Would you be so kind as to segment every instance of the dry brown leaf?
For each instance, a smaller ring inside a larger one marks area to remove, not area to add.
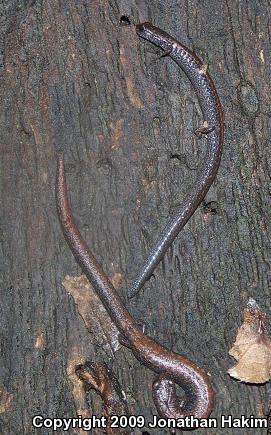
[[[244,318],[243,323],[240,328],[237,335],[236,340],[229,352],[238,362],[236,365],[228,370],[229,375],[243,382],[250,383],[255,383],[259,384],[267,382],[271,377],[271,339],[266,330],[266,314],[262,312],[256,302],[251,298],[250,298],[244,311]]]
[[[3,413],[7,412],[10,408],[12,403],[13,398],[13,394],[9,393],[3,385],[0,385],[0,414]]]

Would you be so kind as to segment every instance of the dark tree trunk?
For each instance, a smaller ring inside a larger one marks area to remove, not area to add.
[[[270,75],[270,1],[196,0],[153,1],[45,0],[2,0],[0,7],[1,31],[1,116],[0,120],[1,142],[1,369],[0,434],[53,433],[48,429],[33,430],[32,418],[36,413],[49,417],[76,417],[84,400],[76,390],[71,378],[77,358],[104,361],[111,365],[126,393],[130,414],[144,415],[148,421],[156,413],[151,394],[152,372],[138,363],[126,348],[116,352],[114,359],[93,341],[72,298],[61,284],[66,274],[77,275],[81,273],[62,235],[56,213],[54,190],[56,164],[55,147],[64,147],[71,203],[80,229],[112,280],[122,280],[118,288],[124,298],[148,251],[164,226],[193,183],[205,157],[207,143],[194,135],[194,130],[201,125],[202,117],[197,98],[188,80],[169,57],[160,58],[161,51],[139,40],[135,33],[134,24],[140,21],[152,21],[192,49],[209,65],[209,71],[215,82],[225,112],[225,146],[219,173],[204,202],[183,230],[139,296],[126,304],[134,317],[146,325],[147,333],[169,348],[188,357],[209,371],[215,392],[215,407],[212,417],[220,418],[221,414],[264,416],[268,412],[269,386],[250,386],[233,381],[225,372],[234,362],[227,354],[241,321],[243,308],[251,295],[267,313],[270,308],[268,256],[268,208],[270,173],[271,102]],[[239,434],[241,429],[198,429],[197,434]],[[101,415],[101,403],[95,392],[89,395],[90,413]],[[147,432],[159,435],[168,432],[158,429]],[[70,434],[84,433],[71,428]],[[253,433],[267,433],[256,428]]]

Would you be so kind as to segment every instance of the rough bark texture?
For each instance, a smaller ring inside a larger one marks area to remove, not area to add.
[[[1,204],[1,379],[0,434],[51,434],[50,429],[33,430],[32,416],[38,413],[48,417],[75,417],[78,409],[69,372],[79,354],[88,359],[110,362],[127,395],[131,414],[143,414],[147,420],[156,413],[151,396],[152,373],[137,362],[127,349],[119,350],[112,361],[106,351],[94,345],[74,302],[61,284],[66,274],[77,275],[81,274],[63,238],[56,215],[54,192],[55,164],[55,146],[65,148],[70,198],[79,227],[110,277],[124,276],[119,289],[125,299],[130,285],[148,250],[192,183],[205,157],[206,143],[192,133],[203,122],[198,102],[188,80],[176,65],[156,48],[139,40],[135,33],[134,24],[140,21],[151,21],[193,49],[209,66],[224,108],[226,133],[224,153],[218,176],[204,203],[186,226],[138,298],[127,304],[135,318],[146,325],[147,332],[168,347],[187,356],[209,371],[215,392],[215,407],[212,418],[222,414],[262,416],[268,412],[270,386],[248,386],[230,379],[226,372],[233,362],[228,352],[241,321],[243,308],[250,296],[269,314],[270,300],[268,257],[268,205],[270,190],[270,141],[271,133],[270,40],[271,4],[269,0],[170,0],[75,0],[2,0],[0,6],[1,56],[0,60]],[[199,429],[196,434],[246,434],[247,429]],[[102,406],[97,395],[91,393],[89,399],[90,413],[99,414]],[[162,429],[133,431],[135,434],[163,434],[168,432]],[[254,433],[266,433],[266,430],[254,429]]]

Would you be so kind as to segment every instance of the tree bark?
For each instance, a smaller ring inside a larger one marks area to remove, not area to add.
[[[80,402],[70,377],[78,355],[90,360],[110,363],[126,394],[130,414],[144,415],[148,422],[157,412],[152,401],[151,386],[154,374],[136,361],[128,349],[123,348],[112,356],[93,341],[72,298],[61,284],[66,275],[81,275],[80,271],[62,235],[56,213],[54,190],[56,164],[55,148],[64,148],[70,199],[79,228],[111,279],[120,282],[118,289],[134,317],[146,326],[147,333],[162,344],[194,361],[210,373],[215,393],[215,407],[212,418],[230,414],[237,418],[242,415],[260,417],[269,413],[270,386],[247,386],[228,377],[227,372],[233,361],[228,352],[241,321],[243,309],[250,296],[269,314],[270,307],[270,283],[268,228],[269,223],[271,108],[270,69],[270,1],[197,0],[143,1],[3,0],[1,6],[0,96],[1,164],[1,359],[0,434],[52,433],[47,429],[34,430],[31,419],[36,413],[48,417],[76,417]],[[161,58],[159,49],[137,38],[134,23],[149,21],[163,29],[194,51],[207,64],[218,91],[225,113],[225,141],[223,157],[216,181],[202,204],[180,234],[138,297],[129,302],[126,295],[148,251],[196,178],[206,154],[206,141],[193,134],[203,121],[197,98],[187,78],[168,56]],[[95,393],[89,393],[88,402],[91,414],[101,415],[101,402]],[[198,429],[197,434],[239,434],[241,429],[220,428],[215,429]],[[130,431],[135,434],[165,434],[165,429],[149,429]],[[254,429],[254,433],[266,433],[266,429]],[[82,433],[77,429],[70,429],[71,434]]]

